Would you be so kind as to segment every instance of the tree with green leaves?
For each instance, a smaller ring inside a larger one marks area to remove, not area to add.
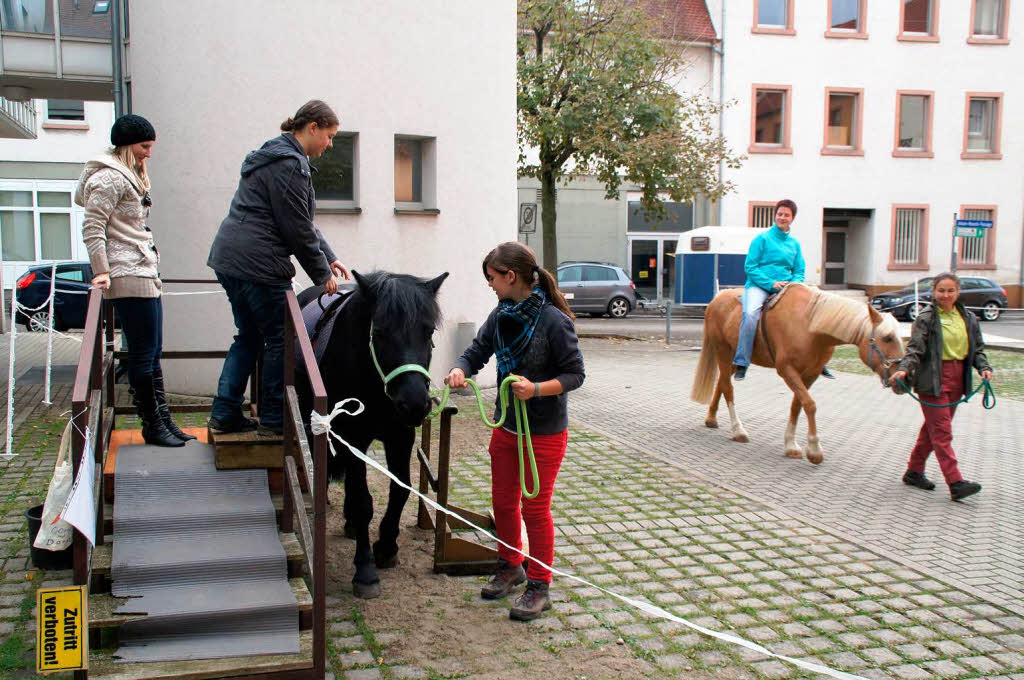
[[[607,199],[615,199],[624,181],[642,187],[641,203],[647,217],[665,215],[664,201],[691,202],[700,195],[716,200],[733,187],[718,175],[719,162],[736,169],[743,158],[732,154],[712,123],[719,110],[717,104],[699,93],[680,94],[672,85],[687,68],[683,36],[673,36],[654,11],[644,7],[645,0],[518,0],[518,98],[519,177],[536,177],[542,186],[543,265],[552,272],[557,268],[556,185],[582,175],[595,175],[605,186]]]

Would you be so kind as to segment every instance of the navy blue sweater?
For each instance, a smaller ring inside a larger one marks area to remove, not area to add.
[[[531,434],[557,434],[568,428],[567,393],[579,387],[585,379],[584,363],[573,321],[554,306],[549,304],[544,306],[527,350],[519,365],[513,372],[537,383],[557,379],[563,387],[562,394],[528,399],[526,404]],[[466,349],[455,365],[468,377],[477,373],[490,359],[496,346],[497,307],[487,318],[470,347]],[[515,395],[511,395],[503,428],[515,433],[515,420],[512,403]],[[500,398],[496,398],[495,420],[500,417]]]

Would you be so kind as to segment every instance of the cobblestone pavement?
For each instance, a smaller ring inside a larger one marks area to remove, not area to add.
[[[818,405],[818,427],[826,460],[819,466],[782,457],[782,442],[791,394],[773,370],[753,366],[745,382],[737,384],[737,411],[752,439],[749,445],[729,441],[728,411],[721,405],[718,431],[703,427],[706,407],[688,400],[698,353],[667,349],[656,343],[586,340],[584,344],[588,376],[585,385],[572,396],[571,415],[593,429],[638,446],[642,450],[803,519],[956,584],[975,588],[992,600],[1024,612],[1024,494],[1020,493],[1024,472],[1019,443],[1024,439],[1024,404],[1003,398],[994,411],[984,411],[977,402],[960,408],[954,422],[954,443],[965,478],[981,482],[984,488],[980,495],[960,504],[951,502],[933,457],[928,464],[928,473],[940,486],[931,493],[903,486],[899,481],[922,419],[917,403],[880,389],[876,378],[841,373],[836,381],[819,380],[811,391]],[[805,441],[806,421],[801,418],[798,438]]]

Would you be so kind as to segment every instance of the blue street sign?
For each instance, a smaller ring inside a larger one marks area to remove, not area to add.
[[[990,220],[979,220],[957,219],[956,222],[956,227],[959,228],[963,227],[968,228],[974,228],[989,229],[993,228],[994,223]]]

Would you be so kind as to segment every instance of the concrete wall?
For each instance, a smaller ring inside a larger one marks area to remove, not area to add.
[[[32,161],[45,162],[67,162],[81,164],[108,148],[110,131],[113,121],[113,104],[108,102],[85,102],[85,125],[74,123],[63,127],[57,123],[48,123],[46,119],[47,106],[45,100],[33,100],[37,118],[37,138],[33,140],[24,140],[0,138],[0,160],[22,162]]]
[[[794,228],[808,259],[808,281],[820,281],[822,230],[821,218],[824,208],[874,209],[871,271],[852,283],[875,287],[901,285],[927,273],[888,270],[892,204],[929,204],[928,263],[932,274],[949,267],[951,219],[961,204],[997,204],[996,269],[976,272],[1008,285],[1021,282],[1022,221],[1021,176],[1024,139],[1010,122],[1024,120],[1024,104],[1019,73],[1009,65],[1024,63],[1024,26],[1017,3],[1012,3],[1008,45],[967,45],[971,3],[940,2],[938,42],[898,42],[900,2],[867,2],[867,39],[825,39],[827,2],[795,2],[795,36],[752,34],[753,1],[728,2],[725,43],[726,97],[739,103],[726,112],[725,135],[736,148],[746,149],[750,141],[752,83],[792,86],[792,155],[752,154],[740,170],[727,172],[740,190],[724,199],[722,224],[747,224],[748,201],[773,201],[785,196],[796,200],[800,209]],[[863,157],[822,156],[826,87],[863,88]],[[1002,160],[961,160],[966,92],[1004,92],[1001,136]],[[933,158],[893,158],[897,90],[933,90]],[[717,0],[711,16],[719,24]]]
[[[442,377],[461,348],[455,346],[454,333],[458,322],[482,322],[495,300],[479,275],[479,259],[498,242],[516,238],[515,5],[511,0],[483,3],[448,3],[437,0],[409,4],[396,0],[340,6],[328,0],[310,0],[299,9],[290,4],[233,0],[206,4],[196,1],[175,3],[136,3],[131,14],[134,110],[155,122],[161,141],[151,166],[156,201],[151,222],[163,257],[162,272],[166,278],[214,278],[205,263],[212,239],[229,206],[244,155],[278,133],[279,123],[310,98],[326,100],[342,118],[342,130],[358,133],[358,215],[318,215],[317,223],[347,266],[363,271],[381,268],[427,276],[451,272],[439,295],[446,323],[437,336],[433,374]],[[436,136],[437,216],[394,215],[394,134]],[[170,298],[166,304],[165,344],[168,349],[227,348],[233,329],[226,300],[220,296]],[[212,392],[221,362],[196,362],[167,369],[174,390]]]

